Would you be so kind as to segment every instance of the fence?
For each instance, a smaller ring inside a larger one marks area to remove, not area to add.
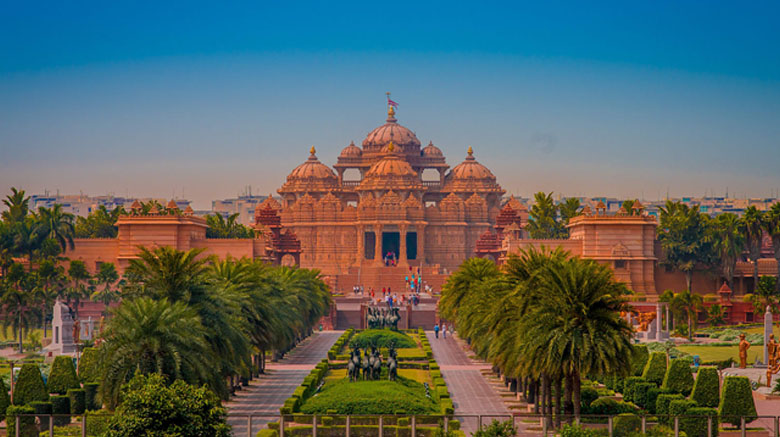
[[[446,431],[461,431],[467,436],[495,420],[510,421],[518,431],[518,435],[553,436],[560,430],[555,425],[574,423],[574,416],[563,416],[556,417],[525,413],[472,415],[466,414],[438,415],[309,415],[295,413],[291,415],[232,414],[227,418],[236,437],[255,437],[260,430],[266,428],[277,430],[280,437],[304,436],[323,437],[341,436],[352,437],[394,437],[398,435],[407,435],[413,437],[430,437],[440,429]],[[601,430],[604,436],[624,435],[628,431],[645,433],[653,431],[657,427],[665,427],[662,434],[679,437],[684,430],[688,437],[780,437],[780,416],[727,417],[683,415],[679,416],[633,415],[628,420],[627,416],[605,415],[582,415],[580,422],[582,427]],[[56,435],[68,436],[99,437],[106,431],[110,414],[63,415],[26,414],[17,416],[13,424],[16,436],[23,437],[45,435],[52,437]],[[739,424],[732,428],[719,428],[725,422]],[[61,432],[57,422],[63,422],[69,432]]]
[[[270,428],[277,431],[280,437],[302,436],[329,437],[335,436],[362,437],[376,436],[385,437],[404,435],[415,437],[430,437],[440,429],[461,431],[467,436],[494,421],[511,421],[519,435],[552,436],[561,430],[556,425],[575,423],[575,417],[561,415],[557,417],[523,413],[471,415],[467,414],[441,415],[309,415],[296,413],[289,415],[265,415],[231,414],[229,420],[233,428],[233,435],[237,437],[255,437],[261,429]],[[604,436],[625,435],[628,430],[644,434],[655,431],[655,435],[679,436],[685,430],[687,437],[780,437],[780,416],[726,417],[690,415],[673,416],[643,415],[620,416],[616,415],[581,415],[580,425],[585,428],[600,430]],[[720,427],[724,423],[738,423],[736,427]]]

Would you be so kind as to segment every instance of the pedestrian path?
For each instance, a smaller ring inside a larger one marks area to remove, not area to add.
[[[478,428],[477,415],[489,416],[482,419],[486,424],[491,419],[507,420],[512,416],[500,396],[487,382],[480,371],[491,366],[469,359],[460,342],[451,336],[436,338],[434,332],[430,331],[426,334],[451,396],[455,409],[455,416],[461,420],[463,429],[468,436]]]
[[[344,331],[326,331],[312,335],[287,354],[284,359],[276,363],[268,363],[266,374],[251,382],[249,386],[238,392],[226,405],[228,412],[228,422],[233,428],[233,435],[242,437],[249,435],[254,436],[267,423],[278,419],[280,409],[284,402],[302,382],[318,362],[327,356],[327,352]],[[248,433],[248,424],[247,415],[258,415],[252,419],[252,433]]]

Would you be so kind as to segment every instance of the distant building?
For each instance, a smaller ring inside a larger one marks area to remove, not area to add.
[[[233,214],[238,213],[238,222],[247,226],[252,226],[255,222],[255,208],[259,205],[269,196],[261,196],[253,195],[250,193],[233,198],[212,201],[212,209],[211,213],[221,214],[225,218]]]
[[[157,198],[119,197],[110,195],[98,196],[90,196],[82,194],[63,195],[59,194],[52,195],[47,193],[42,195],[36,194],[30,196],[29,206],[31,210],[36,210],[40,207],[50,208],[56,204],[62,205],[63,211],[78,216],[86,217],[93,211],[97,210],[101,206],[105,206],[108,210],[112,210],[120,206],[127,210],[136,201],[143,202],[156,201],[162,205],[164,205],[169,201],[163,198]],[[179,208],[183,210],[190,206],[191,201],[183,199],[177,199],[175,202]]]

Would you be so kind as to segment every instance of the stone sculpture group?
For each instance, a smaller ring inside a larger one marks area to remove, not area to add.
[[[373,345],[369,353],[369,348],[365,349],[362,360],[360,348],[356,347],[351,351],[347,369],[350,382],[354,382],[360,380],[362,369],[362,380],[379,380],[381,376],[382,360],[379,350]],[[398,364],[397,359],[397,352],[392,344],[389,348],[387,364],[388,370],[388,379],[391,381],[396,381]]]
[[[369,329],[380,329],[389,328],[397,331],[398,322],[400,321],[399,308],[391,308],[388,310],[368,307],[367,310],[367,324]]]

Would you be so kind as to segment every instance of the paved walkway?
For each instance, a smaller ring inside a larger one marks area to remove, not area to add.
[[[226,405],[228,412],[228,422],[233,426],[233,435],[242,437],[249,435],[254,436],[267,423],[278,419],[280,409],[284,402],[302,382],[312,369],[319,361],[327,356],[327,352],[344,331],[328,331],[320,333],[315,333],[286,355],[284,359],[277,363],[268,363],[266,374],[251,382],[249,386],[238,392]],[[247,415],[258,415],[252,419],[252,433],[247,435]]]
[[[478,428],[477,417],[466,417],[472,415],[495,416],[494,418],[501,420],[508,420],[511,416],[509,411],[498,394],[487,382],[480,372],[481,369],[490,368],[490,366],[470,360],[458,341],[450,336],[445,339],[441,335],[437,339],[432,331],[426,333],[432,349],[448,387],[455,409],[455,414],[462,423],[462,428],[468,436]],[[489,417],[483,417],[483,423],[487,424],[493,418]]]

